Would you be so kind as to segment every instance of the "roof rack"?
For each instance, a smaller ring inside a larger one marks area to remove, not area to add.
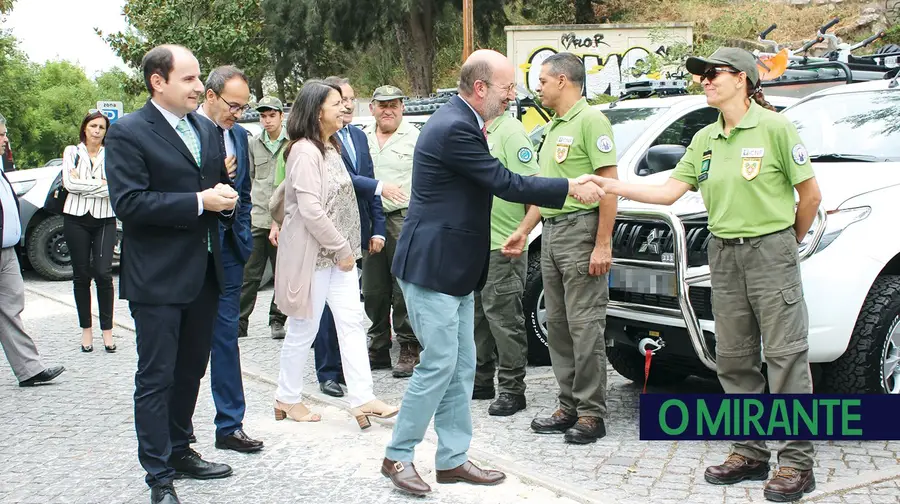
[[[625,88],[617,99],[610,103],[609,108],[614,108],[618,102],[631,99],[637,99],[653,97],[679,96],[688,94],[687,87],[687,81],[680,79],[658,80],[647,80],[625,83]]]

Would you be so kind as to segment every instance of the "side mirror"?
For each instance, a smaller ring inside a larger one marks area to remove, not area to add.
[[[646,166],[648,170],[648,175],[667,171],[674,169],[686,152],[686,148],[681,145],[676,145],[665,144],[652,146],[648,151],[646,155]]]

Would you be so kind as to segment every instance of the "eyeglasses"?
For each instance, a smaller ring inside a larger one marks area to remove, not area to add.
[[[516,84],[517,83],[513,82],[505,86],[503,86],[497,85],[489,81],[482,81],[488,86],[493,86],[498,88],[504,92],[504,94],[508,94],[515,88]]]
[[[718,67],[713,67],[706,70],[701,74],[697,75],[695,74],[693,77],[694,82],[698,83],[702,83],[703,79],[706,79],[711,82],[721,73],[727,73],[738,74],[742,72],[735,69],[730,68]]]
[[[345,97],[343,98],[342,99],[342,103],[349,104],[354,104],[354,105],[359,101],[355,98],[349,98]]]
[[[242,105],[229,102],[229,101],[224,99],[220,94],[216,93],[216,94],[223,102],[229,106],[229,113],[235,114],[239,112],[243,114],[244,113],[251,109],[250,105],[246,104]]]

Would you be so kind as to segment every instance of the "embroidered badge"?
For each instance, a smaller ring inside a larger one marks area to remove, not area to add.
[[[760,172],[761,160],[760,158],[742,158],[742,164],[741,173],[744,178],[749,181],[754,179]]]
[[[795,163],[799,165],[804,165],[808,160],[808,154],[806,149],[803,144],[796,144],[792,150],[792,157]]]
[[[604,153],[610,152],[613,148],[613,144],[612,139],[608,136],[604,135],[599,137],[596,143],[598,150]]]
[[[741,152],[741,158],[762,158],[764,155],[765,148],[743,148]]]
[[[557,139],[557,144],[560,145],[564,145],[571,146],[574,142],[574,137],[570,136],[559,136]]]
[[[711,159],[711,151],[707,151],[703,153],[700,170],[701,174],[706,174],[709,170]]]
[[[523,147],[518,150],[517,154],[517,158],[520,162],[524,163],[528,163],[532,160],[533,156],[533,152],[527,147]]]
[[[561,163],[565,161],[567,157],[569,150],[569,145],[563,144],[556,144],[555,159],[556,163]]]

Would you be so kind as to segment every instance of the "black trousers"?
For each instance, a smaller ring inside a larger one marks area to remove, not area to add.
[[[116,221],[114,217],[102,219],[98,219],[88,214],[77,216],[64,214],[64,236],[72,258],[74,293],[80,327],[85,328],[92,327],[90,286],[93,278],[96,284],[101,330],[112,330],[114,294],[111,269],[114,249],[116,241]]]
[[[210,254],[203,286],[196,299],[185,305],[155,305],[131,302],[129,306],[135,323],[138,365],[135,377],[134,412],[139,461],[147,473],[146,481],[149,486],[171,482],[174,477],[174,470],[169,463],[170,457],[186,451],[189,446],[188,440],[192,429],[192,420],[201,381],[209,361],[211,340],[218,307],[219,293],[213,258]]]

